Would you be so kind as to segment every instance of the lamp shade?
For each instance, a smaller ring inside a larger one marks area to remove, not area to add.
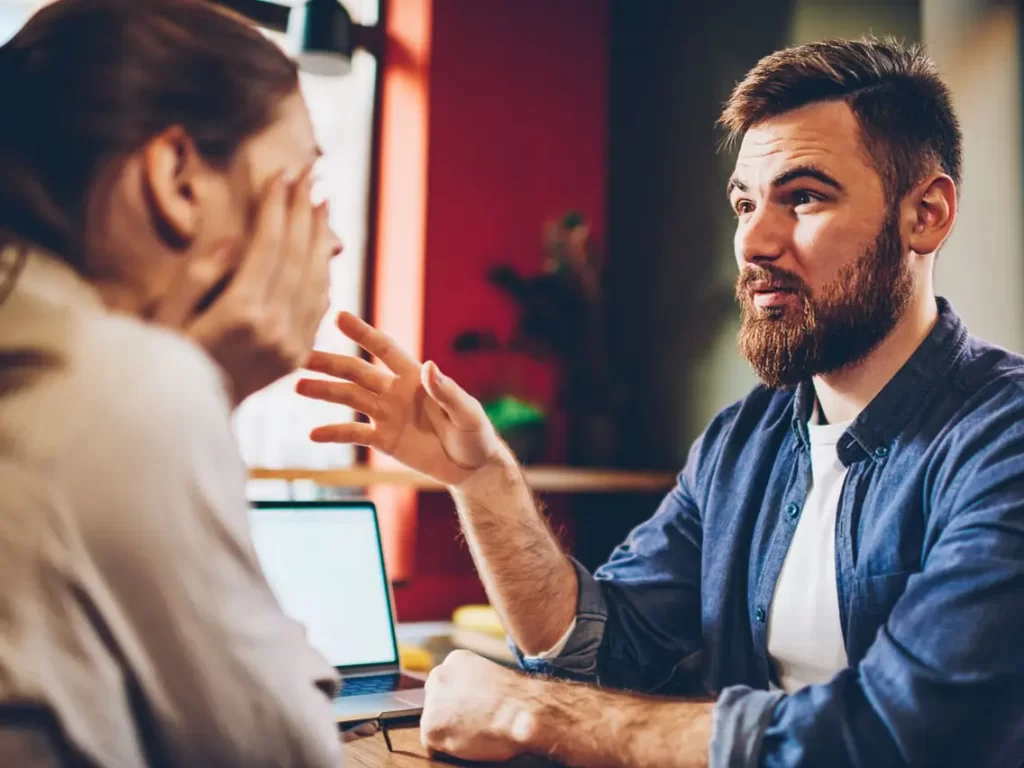
[[[315,74],[337,76],[347,74],[351,68],[351,59],[354,47],[352,19],[345,7],[337,0],[310,0],[306,3],[293,7],[289,16],[286,33],[290,49],[302,70]]]

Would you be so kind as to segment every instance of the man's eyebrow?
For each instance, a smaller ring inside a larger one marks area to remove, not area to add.
[[[844,187],[834,178],[819,167],[814,165],[800,165],[785,171],[774,178],[772,182],[772,187],[777,188],[799,179],[813,179],[840,192],[844,192]]]
[[[785,171],[774,178],[771,185],[775,188],[779,188],[793,181],[807,178],[814,179],[840,192],[845,191],[841,183],[819,167],[814,165],[800,165]],[[733,191],[748,192],[748,185],[734,175],[728,182],[726,192],[730,198]]]

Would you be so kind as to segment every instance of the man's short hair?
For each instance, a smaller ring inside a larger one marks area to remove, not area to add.
[[[919,45],[907,46],[891,39],[866,38],[860,41],[830,40],[791,47],[764,57],[734,89],[718,122],[727,132],[727,143],[731,143],[760,122],[809,104],[837,100],[847,103],[859,122],[863,143],[883,181],[888,202],[897,202],[928,174],[938,170],[950,176],[959,189],[962,173],[962,134],[951,104],[950,91],[940,78],[934,64]]]

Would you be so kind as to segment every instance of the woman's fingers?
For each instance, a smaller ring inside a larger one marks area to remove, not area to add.
[[[271,302],[282,304],[290,314],[300,315],[305,309],[299,305],[305,297],[300,294],[306,286],[307,276],[313,264],[310,239],[312,230],[313,213],[310,201],[310,169],[308,168],[289,186],[287,197],[287,207],[285,228],[278,257],[277,274],[270,288]]]
[[[304,280],[296,297],[297,311],[300,315],[303,327],[310,329],[310,334],[314,336],[329,308],[330,300],[330,261],[333,255],[333,235],[330,231],[328,222],[329,206],[325,201],[313,209],[310,224],[311,228],[309,244],[309,261],[305,271]]]
[[[233,250],[231,246],[225,245],[213,251],[207,256],[198,255],[189,257],[187,263],[183,264],[178,278],[170,290],[162,297],[158,306],[153,309],[151,319],[158,324],[180,329],[185,328],[193,318],[201,301],[206,298],[220,281],[224,280],[230,268]]]
[[[236,277],[232,282],[233,289],[244,294],[250,300],[265,301],[269,295],[277,274],[281,259],[281,250],[285,237],[287,221],[287,188],[281,173],[269,182],[259,202],[253,232]]]

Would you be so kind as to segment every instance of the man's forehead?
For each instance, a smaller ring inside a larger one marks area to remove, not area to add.
[[[857,119],[847,104],[838,101],[813,104],[765,120],[750,128],[743,137],[736,163],[736,174],[740,176],[773,176],[786,167],[797,164],[811,164],[823,167],[833,174],[844,175],[873,169],[862,140]],[[763,180],[751,177],[750,182],[756,184]]]

